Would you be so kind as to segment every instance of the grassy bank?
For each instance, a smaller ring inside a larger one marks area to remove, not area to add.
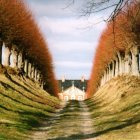
[[[56,116],[57,117],[52,117],[49,121],[49,125],[44,126],[38,131],[37,135],[42,136],[42,139],[55,140],[139,140],[140,138],[140,83],[140,79],[132,76],[122,76],[113,79],[100,88],[97,92],[92,98],[87,100],[83,102],[73,101],[69,102]]]
[[[28,78],[11,75],[7,74],[2,74],[1,72],[0,77],[0,140],[24,140],[29,138],[29,134],[32,129],[36,127],[39,127],[44,120],[47,121],[48,118],[53,116],[55,112],[56,109],[60,108],[60,103],[58,99],[52,96],[51,96],[46,92],[40,88],[38,84],[28,79]]]
[[[84,139],[88,140],[92,139],[99,140],[139,140],[140,138],[140,79],[132,76],[123,76],[112,79],[103,86],[94,94],[92,98],[82,102],[73,101],[68,103],[62,110],[56,113],[56,109],[61,109],[60,101],[56,98],[50,95],[39,87],[38,83],[33,82],[27,78],[19,76],[10,75],[7,73],[13,73],[12,70],[8,70],[5,74],[0,74],[0,140],[23,140],[42,139],[71,140]]]
[[[93,127],[95,131],[94,133],[89,136],[90,137],[97,137],[97,140],[139,140],[140,138],[140,80],[135,77],[131,76],[132,77],[126,76],[121,76],[123,77],[118,77],[113,79],[100,88],[94,95],[91,99],[87,100],[86,103],[89,106],[91,114],[93,121]]]

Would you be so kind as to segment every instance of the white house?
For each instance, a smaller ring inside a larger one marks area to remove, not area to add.
[[[73,100],[84,100],[86,98],[86,94],[83,88],[83,91],[73,85],[75,84],[73,82],[72,86],[65,90],[60,93],[59,94],[59,98],[64,101]]]

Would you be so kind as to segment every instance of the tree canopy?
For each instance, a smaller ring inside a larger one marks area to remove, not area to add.
[[[109,22],[107,25],[107,27],[103,32],[99,41],[96,52],[90,80],[87,92],[89,97],[93,95],[96,91],[98,86],[100,85],[100,81],[104,72],[107,67],[108,64],[115,58],[117,51],[124,52],[130,49],[131,45],[129,44],[131,44],[135,45],[139,47],[138,44],[140,44],[140,3],[136,1],[133,1],[128,5],[123,8],[115,18],[114,21]],[[115,25],[114,23],[115,20]]]
[[[9,48],[13,44],[17,46],[17,50],[19,50],[23,52],[24,57],[30,61],[41,73],[42,75],[42,79],[47,86],[46,86],[46,90],[51,94],[56,95],[58,91],[58,86],[54,75],[52,63],[52,59],[45,40],[44,39],[40,31],[40,30],[34,20],[32,14],[22,0],[12,0],[0,0],[0,36],[2,40],[8,44],[9,44]]]

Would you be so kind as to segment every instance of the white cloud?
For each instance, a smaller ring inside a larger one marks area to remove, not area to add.
[[[52,33],[59,34],[70,34],[81,35],[82,33],[84,34],[86,32],[90,32],[90,30],[97,30],[95,31],[101,30],[105,27],[105,23],[104,22],[97,24],[101,20],[94,17],[95,18],[91,18],[88,20],[87,18],[87,20],[80,18],[82,19],[70,18],[49,18],[44,16],[39,19],[39,24],[42,30],[44,31],[44,29],[49,30],[47,29],[51,30]]]
[[[77,61],[73,62],[75,61],[56,61],[55,64],[57,67],[61,67],[65,68],[76,69],[86,68],[90,68],[92,65],[92,63],[87,62],[89,63],[77,62],[79,61],[75,62]]]
[[[86,52],[88,51],[92,51],[93,53],[93,49],[96,43],[97,42],[87,42],[83,41],[75,42],[77,41],[71,42],[69,41],[59,42],[56,44],[53,42],[49,40],[49,44],[51,45],[49,45],[51,50],[53,51],[54,50],[58,52],[58,51],[65,52],[63,53],[68,52],[75,52],[80,51],[78,52],[82,51],[80,52],[84,51]]]
[[[69,18],[61,18],[63,19],[57,18],[51,18],[43,17],[39,19],[39,24],[45,36],[46,36],[49,47],[53,55],[54,61],[55,70],[57,75],[57,78],[60,78],[61,75],[65,73],[71,77],[77,77],[82,75],[84,73],[88,78],[92,67],[92,63],[93,57],[95,53],[95,49],[97,46],[98,40],[102,30],[105,28],[105,24],[103,23],[98,24],[94,27],[90,29],[84,30],[83,30],[79,28],[86,27],[87,27],[87,23],[90,21],[84,21],[83,19],[77,20],[79,19]],[[77,73],[77,76],[76,75],[75,73]],[[91,23],[93,19],[90,22]],[[77,62],[74,61],[77,60]]]
[[[79,0],[79,5],[75,5],[71,6],[73,7],[66,8],[66,7],[69,3],[69,0],[25,0],[26,3],[30,5],[31,10],[35,13],[36,17],[45,16],[43,15],[50,17],[57,17],[59,16],[64,17],[73,16],[77,14],[76,9],[77,6],[79,7],[81,2],[83,1]]]
[[[65,73],[71,77],[75,78],[74,77],[78,78],[80,76],[84,73],[88,78],[92,67],[92,63],[93,57],[95,53],[95,49],[97,46],[98,40],[102,31],[105,27],[105,23],[99,23],[102,19],[103,21],[102,15],[97,15],[88,19],[84,18],[78,18],[75,16],[79,14],[73,12],[75,9],[72,7],[65,10],[63,10],[69,0],[45,0],[47,1],[41,0],[26,0],[31,6],[32,10],[36,16],[36,20],[41,30],[53,56],[54,61],[54,65],[57,77],[58,78],[60,78],[60,74],[61,75]],[[75,6],[76,7],[80,6],[84,0],[76,0],[78,1]]]
[[[73,18],[69,19],[65,18],[61,19],[51,19],[46,17],[42,17],[39,21],[39,24],[43,33],[46,37],[50,48],[53,52],[56,51],[61,51],[66,52],[71,50],[76,51],[78,50],[81,51],[85,50],[86,52],[88,51],[92,51],[96,48],[97,44],[97,41],[100,35],[102,29],[106,27],[105,26],[103,23],[95,26],[97,27],[90,30],[83,30],[77,29],[78,27],[80,28],[82,24],[85,25],[87,25],[87,21],[78,20]]]
[[[92,67],[92,62],[87,62],[71,61],[66,61],[62,60],[64,61],[55,61],[55,67],[58,67],[54,69],[56,70],[55,71],[57,78],[57,79],[61,79],[62,76],[65,75],[67,79],[77,79],[81,78],[82,75],[85,75],[86,78],[89,79],[90,72]]]

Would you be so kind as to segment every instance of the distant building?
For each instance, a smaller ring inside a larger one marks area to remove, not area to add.
[[[65,101],[72,100],[82,100],[86,99],[86,95],[85,91],[87,90],[87,82],[89,81],[85,80],[85,78],[83,75],[80,80],[67,80],[64,75],[61,80],[58,80],[61,93],[60,91],[59,96],[60,99]]]
[[[78,80],[74,79],[70,80],[66,79],[65,78],[63,75],[62,80],[58,80],[59,86],[60,91],[63,91],[69,88],[70,87],[71,87],[73,80],[74,82],[74,86],[82,90],[83,90],[84,87],[85,92],[87,90],[87,86],[88,80],[85,80],[83,76],[80,81],[78,78]]]
[[[85,89],[83,86],[83,90],[80,89],[76,87],[75,88],[74,81],[72,81],[72,86],[68,88],[65,90],[64,91],[62,86],[62,90],[61,93],[58,94],[60,99],[64,101],[73,100],[81,100],[81,101],[85,99],[86,97]]]

